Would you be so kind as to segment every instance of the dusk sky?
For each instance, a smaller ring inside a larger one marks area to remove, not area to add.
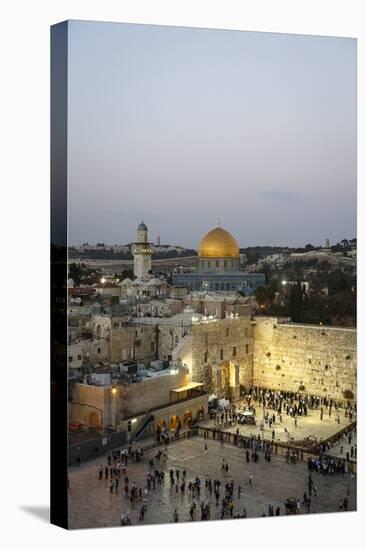
[[[135,240],[137,224],[142,220],[148,225],[150,241],[155,242],[159,233],[162,242],[197,248],[201,237],[221,220],[221,225],[235,236],[240,246],[269,245],[303,246],[307,243],[322,244],[328,236],[331,242],[356,237],[356,39],[108,23],[71,21],[69,25],[68,172],[69,244],[92,243],[127,243]]]

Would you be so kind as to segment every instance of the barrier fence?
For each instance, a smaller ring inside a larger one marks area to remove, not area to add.
[[[163,448],[173,443],[178,442],[193,437],[201,437],[205,439],[210,439],[218,441],[245,449],[251,449],[253,440],[250,436],[237,435],[236,433],[221,430],[217,428],[209,428],[197,425],[190,429],[168,437],[167,439],[158,441],[154,439],[146,445],[140,444],[138,446],[144,453],[154,449]],[[108,452],[119,451],[122,447],[126,447],[129,443],[126,432],[119,432],[110,434],[103,437],[83,442],[78,445],[71,445],[68,449],[68,460],[69,466],[73,466],[105,454]],[[264,444],[271,444],[272,454],[279,456],[286,456],[290,451],[297,460],[306,461],[310,458],[320,456],[341,461],[346,463],[346,458],[333,456],[326,453],[320,453],[319,448],[305,448],[299,447],[288,442],[284,442],[264,440]],[[325,440],[321,443],[334,443],[347,431],[356,427],[356,421]],[[357,472],[357,466],[356,462],[351,462],[353,474]]]

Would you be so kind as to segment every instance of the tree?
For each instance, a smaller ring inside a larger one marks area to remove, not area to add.
[[[256,287],[255,293],[255,297],[257,302],[260,307],[262,306],[267,307],[271,305],[272,304],[275,297],[275,292],[273,288],[269,286],[261,286],[263,285]]]
[[[81,282],[83,274],[83,270],[80,264],[72,263],[71,263],[68,268],[69,274],[69,278],[73,279],[76,286],[79,286]]]
[[[299,282],[294,285],[291,285],[290,289],[287,294],[285,302],[286,302],[289,317],[291,317],[294,322],[301,322],[303,314],[304,307],[303,294],[300,283]]]

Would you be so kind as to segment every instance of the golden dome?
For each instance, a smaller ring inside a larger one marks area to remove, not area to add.
[[[199,256],[202,257],[229,258],[239,258],[239,247],[237,242],[232,235],[221,227],[216,227],[216,228],[208,232],[201,240],[199,248]]]

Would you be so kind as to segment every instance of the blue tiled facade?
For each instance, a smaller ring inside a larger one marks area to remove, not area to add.
[[[265,284],[265,275],[261,273],[248,273],[241,271],[228,271],[224,272],[216,271],[200,271],[190,273],[179,273],[173,274],[173,285],[177,287],[186,287],[192,290],[221,291],[243,291],[248,295],[252,295],[257,287]]]

